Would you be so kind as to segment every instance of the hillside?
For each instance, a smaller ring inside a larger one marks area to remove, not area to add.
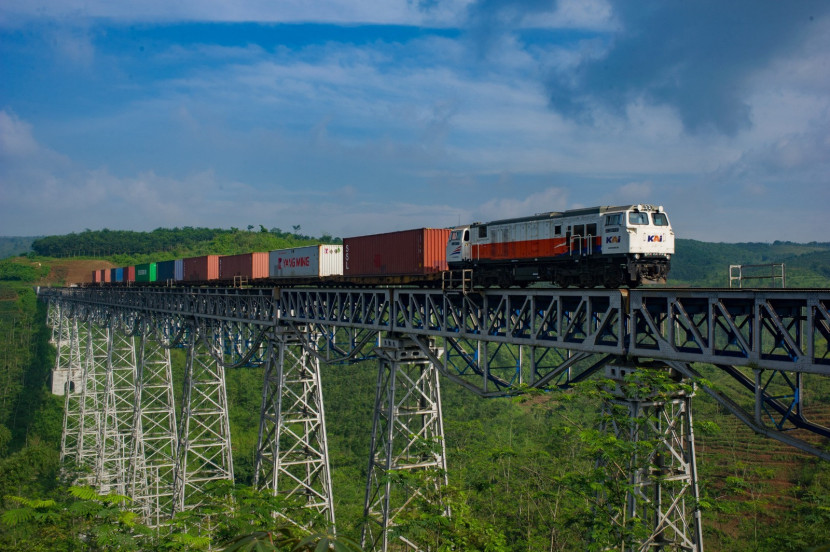
[[[693,240],[678,239],[669,277],[671,285],[688,285],[698,287],[729,287],[729,266],[739,264],[745,265],[779,263],[785,263],[787,287],[816,288],[830,287],[830,243],[797,244],[788,242],[760,243],[740,243],[734,244],[701,242]]]
[[[593,517],[584,487],[598,483],[576,477],[590,473],[593,465],[591,430],[599,420],[596,392],[538,394],[524,399],[480,399],[447,380],[441,381],[449,471],[455,513],[471,531],[489,538],[492,551],[585,550]],[[0,260],[0,495],[62,500],[57,475],[63,401],[45,391],[55,354],[44,325],[44,308],[35,301],[32,285],[62,285],[97,268],[167,258],[219,252],[228,254],[308,243],[314,238],[268,232],[226,231],[160,251],[143,253],[120,251],[106,258],[29,256]],[[710,551],[799,551],[830,541],[830,469],[823,463],[772,440],[760,438],[722,410],[706,394],[698,393],[694,406],[706,549]],[[346,366],[324,366],[323,383],[339,533],[353,537],[359,536],[377,368],[373,361]],[[830,244],[713,244],[680,239],[669,284],[723,287],[728,264],[786,262],[788,282],[805,282],[808,287],[830,287]],[[252,451],[257,439],[263,368],[229,369],[227,378],[235,472],[240,483],[252,483]],[[71,529],[23,525],[19,528],[0,530],[0,548],[16,550],[21,542],[33,550],[50,531],[62,534]],[[818,376],[809,376],[806,387],[812,420],[830,426],[830,385]],[[716,386],[731,389],[737,384],[711,368],[705,374]],[[173,354],[176,378],[181,375],[185,360],[182,350]],[[0,498],[0,517],[17,506],[15,502]],[[75,241],[66,237],[46,243],[68,245]],[[185,549],[168,542],[167,549]]]

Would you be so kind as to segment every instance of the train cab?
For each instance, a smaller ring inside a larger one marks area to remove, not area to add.
[[[448,240],[446,254],[447,262],[450,267],[459,266],[465,261],[469,261],[471,257],[470,226],[455,227],[451,229],[450,236]]]
[[[656,256],[669,258],[674,252],[674,233],[662,206],[642,205],[635,205],[618,212],[605,212],[603,218],[602,252],[607,255],[622,254],[629,254],[647,256]]]

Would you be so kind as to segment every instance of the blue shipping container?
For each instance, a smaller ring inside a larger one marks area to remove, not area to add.
[[[113,275],[112,281],[117,282],[123,282],[124,280],[123,268],[117,268],[113,269],[115,272],[114,277]]]
[[[175,279],[175,261],[171,260],[172,261],[164,261],[156,263],[157,269],[157,281],[164,282]]]

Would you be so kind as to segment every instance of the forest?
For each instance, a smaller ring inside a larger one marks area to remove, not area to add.
[[[45,306],[36,299],[33,285],[64,285],[72,263],[107,262],[113,266],[211,253],[228,254],[334,240],[330,235],[316,238],[261,226],[240,230],[176,229],[139,233],[104,231],[40,238],[32,243],[32,253],[0,260],[0,550],[358,550],[377,369],[375,362],[324,366],[322,373],[337,527],[304,532],[270,514],[274,511],[289,513],[297,506],[251,488],[263,381],[263,367],[237,368],[226,373],[236,484],[215,485],[201,510],[181,513],[161,528],[147,528],[130,508],[128,497],[101,494],[74,483],[71,471],[61,470],[59,461],[63,408],[63,398],[50,395],[48,384],[56,353],[45,324]],[[605,455],[606,465],[625,464],[632,450],[597,431],[604,389],[600,381],[590,380],[568,391],[555,390],[484,400],[446,379],[441,381],[449,485],[441,489],[441,500],[453,514],[448,517],[426,496],[403,518],[401,529],[431,544],[432,550],[529,551],[601,550],[638,534],[638,524],[616,525],[611,510],[625,491],[625,482],[597,469],[597,454]],[[830,543],[830,465],[778,442],[757,436],[701,392],[693,399],[705,548],[717,551],[817,551]],[[830,288],[830,243],[714,244],[679,239],[670,277],[670,285],[727,286],[729,264],[785,263],[788,287]],[[821,376],[808,376],[809,403],[815,406],[816,422],[830,426],[830,385]],[[736,385],[715,370],[701,367],[713,385],[727,388]],[[173,353],[174,378],[181,381],[185,359],[181,349]]]

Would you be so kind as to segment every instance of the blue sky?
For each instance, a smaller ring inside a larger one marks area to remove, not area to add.
[[[301,228],[304,233],[345,236],[426,226],[436,227],[594,205],[652,203],[664,205],[679,237],[713,241],[830,241],[830,1],[698,0],[691,2],[604,0],[318,0],[216,1],[4,0],[0,10],[0,235],[40,235],[105,228],[143,230],[177,226]]]

